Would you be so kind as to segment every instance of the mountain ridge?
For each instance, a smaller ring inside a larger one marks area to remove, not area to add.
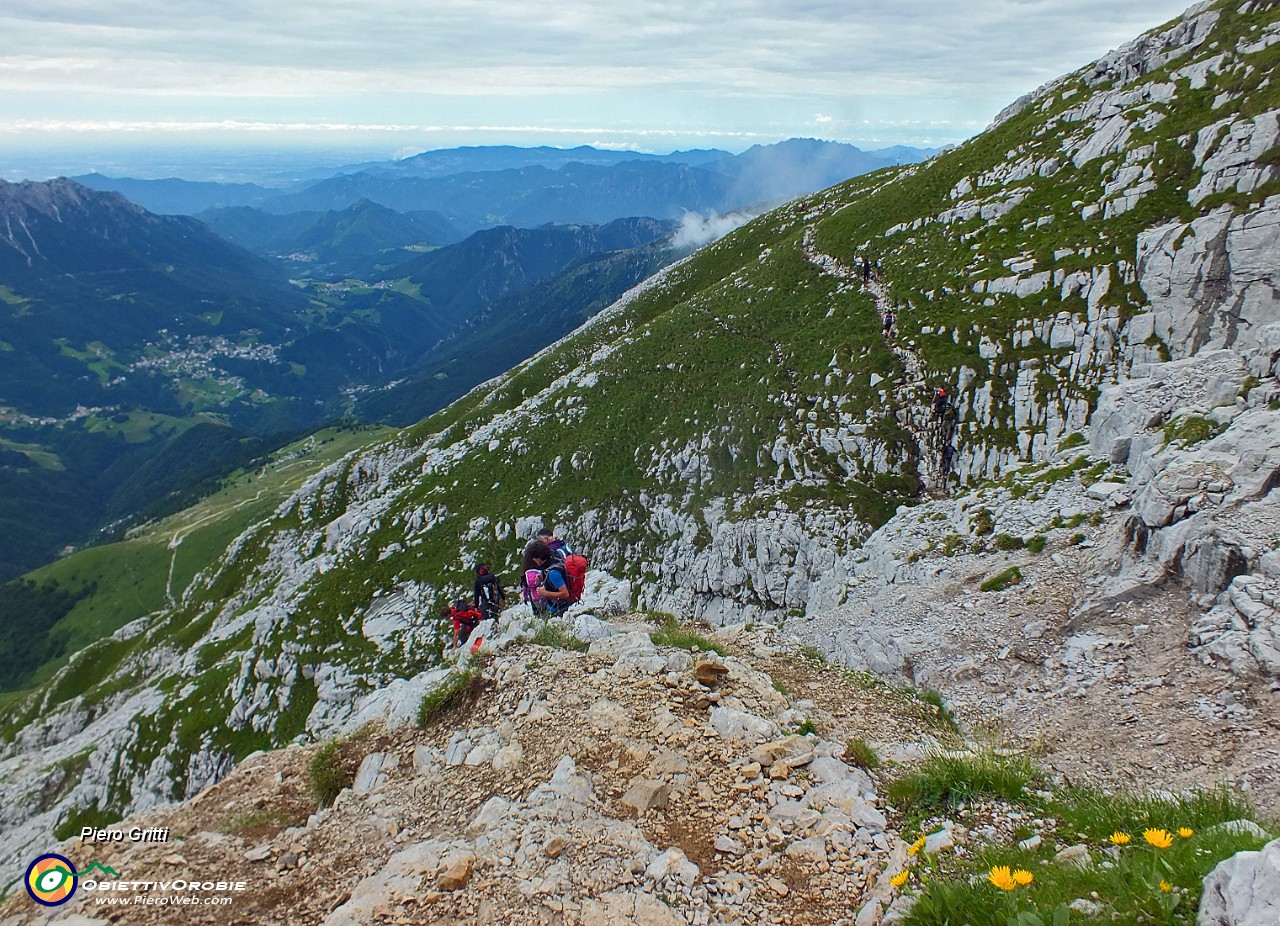
[[[1122,731],[1135,722],[1153,736],[1140,747],[1160,757],[1150,781],[1221,769],[1274,805],[1274,724],[1280,564],[1273,535],[1280,424],[1275,284],[1277,90],[1267,82],[1280,53],[1276,5],[1201,4],[1142,48],[1162,49],[1130,80],[1088,84],[1090,65],[975,140],[920,165],[870,174],[777,209],[651,279],[583,327],[421,423],[318,474],[228,549],[179,602],[65,671],[83,687],[71,698],[51,686],[20,704],[6,733],[10,779],[51,780],[55,765],[111,725],[145,717],[145,729],[112,741],[125,763],[94,759],[67,794],[11,826],[17,847],[50,830],[195,794],[256,749],[335,736],[418,701],[438,679],[439,603],[469,589],[469,564],[481,558],[508,574],[531,531],[548,522],[590,551],[594,566],[629,584],[630,605],[723,623],[777,622],[842,667],[943,686],[977,717],[1007,697],[1009,725],[1033,740],[1043,719],[1087,705]],[[1153,742],[1163,717],[1122,716],[1119,702],[1151,693],[1180,729],[1210,725],[1212,744]],[[1191,678],[1185,702],[1123,653],[1155,633],[1161,678]],[[161,650],[170,681],[133,685],[127,672]],[[940,385],[955,395],[955,428],[933,418],[930,399]],[[872,286],[858,280],[859,257],[881,265]],[[950,479],[938,457],[950,441],[957,453]],[[896,325],[884,337],[881,305],[896,309]],[[41,806],[14,790],[8,806]]]

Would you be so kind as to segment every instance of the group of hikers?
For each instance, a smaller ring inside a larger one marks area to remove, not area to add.
[[[524,550],[519,585],[521,599],[528,604],[535,616],[548,616],[560,613],[582,598],[588,561],[548,527],[542,527]],[[501,579],[486,563],[480,562],[475,565],[476,580],[471,600],[456,598],[444,615],[452,621],[454,650],[468,642],[472,633],[483,620],[491,620],[496,631],[500,613],[509,601]]]
[[[933,415],[939,449],[940,469],[941,479],[946,480],[950,475],[956,451],[952,442],[954,437],[958,420],[958,410],[943,387],[939,387],[935,390],[932,406]]]
[[[931,443],[938,453],[940,478],[944,482],[950,475],[956,453],[953,443],[958,419],[958,410],[944,388],[936,387],[931,403],[934,426]],[[892,340],[895,332],[896,317],[891,307],[884,312],[882,333],[886,340]],[[863,257],[864,281],[868,280],[871,266],[868,259]]]

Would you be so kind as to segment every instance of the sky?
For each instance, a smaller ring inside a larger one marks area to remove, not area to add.
[[[973,136],[1013,99],[1181,13],[1190,0],[900,0],[415,0],[180,0],[0,0],[0,177],[36,176],[50,159],[91,167],[150,152],[161,171],[166,157],[219,152],[225,161],[302,148],[339,161],[352,156],[398,157],[433,148],[496,144],[618,147],[654,152],[711,147],[735,151],[792,137],[815,137],[876,148],[900,144],[934,148]]]

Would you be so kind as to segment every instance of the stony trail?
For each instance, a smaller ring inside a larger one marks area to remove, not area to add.
[[[185,804],[136,816],[121,825],[170,827],[173,838],[166,844],[125,844],[100,854],[127,879],[162,880],[193,871],[254,885],[228,908],[192,908],[184,922],[222,926],[240,923],[369,926],[376,923],[645,924],[849,924],[868,903],[881,910],[897,895],[886,879],[906,864],[906,844],[887,820],[877,780],[844,758],[846,741],[874,742],[886,757],[911,758],[951,737],[931,705],[792,652],[771,629],[730,628],[712,636],[727,655],[655,646],[652,626],[633,616],[610,623],[583,617],[577,626],[600,636],[585,653],[511,641],[513,632],[533,630],[514,608],[463,700],[428,726],[368,727],[342,743],[337,759],[356,775],[331,808],[316,813],[306,773],[317,748],[297,746],[247,759],[228,777]],[[131,908],[108,917],[117,923],[171,923],[164,908]],[[5,926],[46,922],[42,914],[12,900],[0,913]],[[104,922],[91,903],[77,897],[68,911]]]
[[[941,455],[944,438],[940,422],[934,418],[931,406],[931,390],[925,376],[922,360],[911,344],[897,336],[896,329],[886,334],[886,343],[901,362],[905,374],[903,378],[887,377],[894,404],[899,407],[899,421],[912,437],[917,448],[921,480],[930,494],[945,494],[947,477],[942,473]],[[878,315],[883,319],[889,311],[900,314],[900,308],[894,305],[881,281],[873,275],[864,279],[863,274],[831,255],[822,252],[817,248],[815,237],[816,226],[810,225],[805,231],[802,242],[802,251],[806,259],[824,273],[846,282],[858,283],[874,298]]]

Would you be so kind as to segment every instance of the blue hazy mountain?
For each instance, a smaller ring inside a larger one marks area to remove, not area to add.
[[[283,263],[292,275],[324,279],[375,278],[389,268],[412,258],[416,252],[461,241],[466,235],[440,213],[424,211],[397,212],[365,199],[341,210],[272,214],[246,205],[199,213],[198,218],[224,237],[254,253]]]
[[[176,178],[152,180],[128,178],[114,178],[93,173],[71,178],[76,182],[93,190],[119,193],[152,213],[168,215],[192,215],[211,209],[254,205],[279,194],[279,190],[251,183],[227,183],[204,181],[192,181]]]

